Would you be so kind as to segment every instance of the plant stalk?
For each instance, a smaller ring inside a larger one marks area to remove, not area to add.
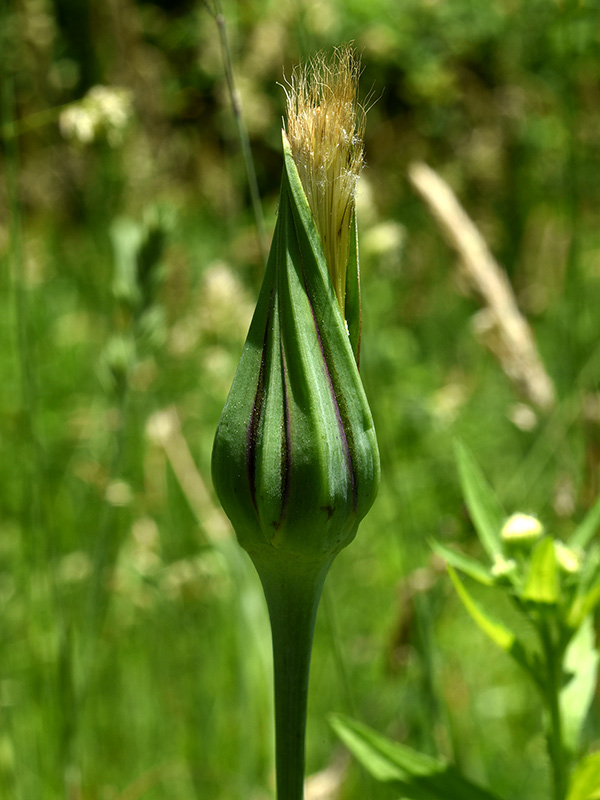
[[[564,650],[553,643],[551,634],[545,622],[540,631],[544,655],[546,662],[546,680],[545,699],[549,716],[548,720],[547,743],[549,757],[551,762],[553,778],[554,800],[565,800],[567,795],[569,778],[568,757],[563,738],[563,726],[560,705],[560,694],[562,679]]]
[[[277,568],[272,568],[268,561],[255,560],[266,598],[271,623],[274,666],[275,722],[277,791],[277,800],[304,800],[305,739],[309,674],[313,635],[317,611],[325,578],[332,560],[328,558],[325,564],[300,564],[291,557],[287,568],[282,569],[281,558],[277,559]]]
[[[244,162],[250,197],[256,224],[258,244],[263,266],[266,265],[268,253],[267,236],[255,167],[252,155],[249,137],[243,114],[240,95],[236,85],[225,17],[221,5],[221,0],[214,0],[213,4],[205,0],[205,5],[217,24],[226,79]]]

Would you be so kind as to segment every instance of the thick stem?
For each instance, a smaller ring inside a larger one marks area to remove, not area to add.
[[[265,594],[271,622],[274,665],[275,716],[277,791],[277,800],[304,800],[305,737],[309,673],[313,634],[317,611],[324,581],[331,562],[330,558],[323,564],[300,564],[292,559],[287,563],[278,557],[276,565],[260,560],[255,560]]]

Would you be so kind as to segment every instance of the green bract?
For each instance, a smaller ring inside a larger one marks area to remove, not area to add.
[[[329,563],[338,551],[353,539],[359,523],[374,502],[379,480],[379,457],[373,421],[360,378],[352,342],[359,341],[354,321],[349,333],[334,292],[323,250],[285,133],[283,139],[285,161],[276,228],[261,292],[236,374],[218,426],[212,457],[213,482],[220,500],[235,529],[239,541],[256,563],[281,557],[315,565]],[[357,297],[358,269],[348,269],[348,297]]]

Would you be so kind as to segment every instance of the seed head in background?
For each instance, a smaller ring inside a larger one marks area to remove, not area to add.
[[[295,73],[287,88],[288,130],[283,132],[284,165],[277,222],[261,291],[240,362],[216,432],[212,461],[213,483],[242,547],[248,552],[260,576],[268,605],[273,637],[276,721],[277,800],[303,799],[304,739],[311,644],[317,609],[326,574],[337,553],[353,540],[359,524],[372,505],[379,483],[379,455],[372,417],[359,374],[360,314],[359,272],[355,214],[355,189],[362,162],[364,115],[357,102],[358,61],[350,48],[341,48],[329,61],[321,55]]]

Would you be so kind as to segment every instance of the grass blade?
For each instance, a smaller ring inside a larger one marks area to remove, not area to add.
[[[430,545],[435,552],[449,564],[458,569],[483,585],[491,586],[494,584],[494,580],[489,570],[477,560],[473,558],[448,547],[437,541],[431,540]]]
[[[586,548],[589,543],[597,531],[600,527],[600,496],[582,522],[571,536],[568,543],[570,547]]]
[[[539,681],[535,661],[514,633],[504,625],[491,617],[472,597],[451,566],[448,566],[448,572],[457,592],[467,611],[480,628],[493,642],[510,655],[528,672],[538,687]]]
[[[488,555],[493,559],[494,555],[501,552],[500,532],[506,515],[496,496],[487,482],[473,457],[469,451],[461,442],[457,442],[455,449],[463,493],[467,505],[480,540]]]

